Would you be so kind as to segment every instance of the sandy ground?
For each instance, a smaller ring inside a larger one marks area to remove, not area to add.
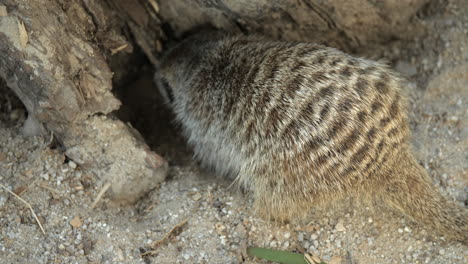
[[[351,201],[344,201],[335,207],[313,210],[307,221],[281,226],[257,218],[251,207],[252,202],[248,196],[229,187],[230,182],[200,169],[190,158],[190,151],[172,126],[167,128],[168,114],[149,115],[155,120],[141,119],[134,124],[157,152],[162,154],[171,163],[170,176],[160,187],[147,195],[133,207],[112,207],[105,196],[94,209],[90,207],[101,188],[93,174],[82,169],[64,156],[63,152],[47,138],[22,136],[21,128],[26,115],[21,103],[0,83],[0,183],[30,204],[44,227],[44,236],[27,206],[0,187],[0,263],[267,263],[245,257],[245,248],[255,246],[310,253],[329,263],[468,263],[468,248],[458,243],[451,242],[383,207],[364,205]],[[366,49],[362,54],[374,58],[385,58],[410,80],[407,90],[411,103],[410,114],[413,146],[417,156],[441,191],[461,204],[467,204],[468,168],[468,2],[452,1],[436,13],[422,15],[421,19],[430,32],[426,37],[409,41],[397,41]],[[150,249],[150,244],[160,239],[173,227],[185,219],[189,220],[175,235],[157,246],[152,254],[140,256]],[[164,113],[156,106],[143,109]]]

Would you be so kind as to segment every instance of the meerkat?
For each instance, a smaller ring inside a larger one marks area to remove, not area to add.
[[[259,36],[230,35],[214,31],[203,31],[185,39],[166,52],[156,70],[155,81],[167,103],[172,109],[185,137],[193,148],[195,158],[221,175],[230,175],[242,186],[253,194],[255,208],[265,217],[283,221],[302,217],[313,207],[349,196],[364,196],[380,199],[409,217],[436,230],[441,234],[466,244],[468,235],[468,211],[441,195],[431,183],[429,176],[412,155],[408,141],[409,135],[405,97],[402,92],[403,80],[382,63],[351,56],[336,49],[316,44],[268,40]]]

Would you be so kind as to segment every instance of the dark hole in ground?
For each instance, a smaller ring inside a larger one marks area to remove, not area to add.
[[[154,71],[153,67],[146,58],[140,51],[135,51],[133,56],[126,62],[115,60],[110,63],[111,67],[114,72],[119,72],[117,78],[114,78],[113,91],[122,103],[120,109],[115,112],[116,116],[124,122],[130,123],[132,127],[138,130],[152,150],[161,155],[168,161],[170,165],[181,165],[189,163],[192,159],[192,154],[174,120],[174,116],[171,110],[164,105],[162,98],[153,80]]]
[[[27,117],[27,111],[25,107],[21,101],[13,91],[7,86],[5,81],[0,78],[0,123],[7,127],[18,127],[22,126]]]

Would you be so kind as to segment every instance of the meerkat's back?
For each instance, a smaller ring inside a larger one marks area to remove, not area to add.
[[[366,193],[378,196],[397,209],[419,221],[437,228],[441,233],[466,242],[467,234],[467,211],[444,198],[431,185],[428,176],[411,155],[407,141],[409,133],[404,97],[401,92],[402,81],[383,64],[350,56],[335,49],[313,44],[270,41],[259,37],[227,36],[217,33],[196,35],[187,39],[168,52],[156,74],[158,86],[172,107],[197,158],[220,173],[234,176],[239,183],[253,192],[256,208],[265,215],[284,220],[304,214],[311,206],[349,195]]]

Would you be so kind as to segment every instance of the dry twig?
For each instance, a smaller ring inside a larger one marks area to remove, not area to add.
[[[148,0],[148,1],[156,13],[159,13],[159,6],[156,1],[152,0]]]
[[[44,229],[37,216],[32,208],[32,206],[27,202],[19,196],[13,192],[8,189],[7,187],[2,184],[0,184],[0,188],[1,187],[14,196],[26,205],[30,210],[32,214],[39,226],[43,234],[45,235],[45,233]]]
[[[30,184],[22,190],[16,195],[21,196],[23,194],[32,186],[40,179],[38,178],[36,179]]]
[[[128,46],[128,44],[123,44],[125,45],[122,45],[118,47],[111,49],[111,55],[114,55],[119,52],[127,48]]]
[[[106,183],[102,188],[98,194],[96,198],[91,206],[92,209],[94,209],[97,204],[101,199],[102,197],[111,185],[111,183]]]
[[[173,235],[177,235],[175,234],[181,231],[179,230],[187,223],[189,219],[187,218],[185,219],[176,225],[160,239],[152,243],[151,242],[150,248],[152,248],[154,250],[147,251],[141,254],[141,256],[144,256],[153,255],[157,253],[154,249],[161,244],[165,242],[167,240]]]

